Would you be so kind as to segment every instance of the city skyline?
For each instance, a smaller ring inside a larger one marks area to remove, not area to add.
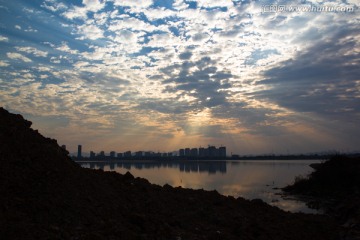
[[[107,152],[103,150],[96,152],[90,149],[89,151],[83,151],[82,145],[78,145],[76,155],[74,152],[69,154],[78,159],[85,157],[93,158],[98,157],[105,157],[118,158],[135,156],[136,157],[150,157],[157,156],[168,157],[166,156],[173,157],[171,156],[194,157],[196,156],[201,157],[223,157],[232,156],[232,152],[229,156],[226,151],[226,146],[221,146],[217,148],[216,146],[209,145],[206,147],[201,146],[197,148],[193,147],[180,148],[180,149],[167,152],[163,152],[150,150],[139,150],[135,151],[129,150],[121,152],[122,151],[116,151],[112,150]],[[67,151],[67,146],[65,145],[60,146]]]
[[[19,113],[33,122],[33,128],[67,146],[72,153],[76,152],[79,143],[96,152],[117,150],[123,152],[129,150],[150,149],[161,152],[169,152],[185,146],[197,146],[201,143],[227,147],[227,151],[239,154],[295,154],[336,150],[342,152],[359,151],[360,133],[360,26],[359,1],[351,0],[322,1],[314,0],[299,1],[201,0],[33,0],[10,1],[0,0],[0,105],[12,112]]]

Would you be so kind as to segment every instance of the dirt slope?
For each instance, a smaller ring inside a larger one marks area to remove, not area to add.
[[[221,196],[216,192],[175,188],[166,185],[162,187],[150,184],[146,179],[134,178],[129,172],[125,175],[81,168],[68,157],[68,153],[59,147],[56,141],[42,136],[36,131],[30,128],[31,122],[24,120],[22,116],[9,113],[0,107],[0,239],[152,239],[164,239],[168,240],[191,239],[302,239],[338,239],[338,228],[332,220],[323,216],[286,213],[276,208],[268,206],[260,200],[250,201]]]

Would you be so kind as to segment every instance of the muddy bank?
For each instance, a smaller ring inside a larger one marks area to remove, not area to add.
[[[112,172],[106,172],[81,168],[68,157],[68,153],[58,146],[56,140],[46,138],[30,128],[31,122],[25,120],[19,115],[10,114],[0,107],[0,233],[1,239],[165,239],[169,240],[190,239],[319,239],[339,239],[339,228],[331,218],[325,216],[287,213],[266,204],[259,200],[250,201],[240,198],[225,197],[214,191],[209,191],[174,188],[167,185],[162,187],[150,184],[147,180],[133,177],[130,173],[123,175]]]
[[[360,157],[335,156],[327,161],[320,164],[312,165],[315,171],[308,176],[303,178],[298,178],[293,185],[285,187],[283,190],[290,194],[297,195],[305,201],[309,207],[320,209],[324,211],[328,215],[333,217],[338,223],[340,225],[344,227],[343,231],[344,239],[360,239]]]

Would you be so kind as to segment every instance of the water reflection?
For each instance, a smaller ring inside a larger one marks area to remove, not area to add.
[[[175,187],[179,186],[187,188],[211,190],[215,190],[224,195],[238,197],[240,196],[249,199],[259,198],[268,203],[288,211],[296,212],[300,211],[310,213],[317,212],[306,207],[305,204],[294,199],[283,198],[280,188],[292,183],[294,180],[295,176],[309,174],[312,170],[308,164],[321,162],[316,160],[258,160],[254,161],[185,161],[177,162],[171,161],[167,162],[155,161],[129,161],[107,162],[86,162],[78,163],[83,167],[97,169],[102,169],[105,171],[115,171],[123,174],[129,171],[136,177],[146,178],[152,183],[160,185],[169,184]]]
[[[175,162],[153,161],[128,161],[106,162],[100,162],[97,161],[93,162],[79,162],[80,166],[95,169],[100,169],[104,170],[107,166],[111,171],[115,171],[118,168],[125,169],[131,171],[132,167],[138,170],[144,169],[163,168],[177,168],[181,172],[196,173],[201,172],[211,174],[216,174],[217,172],[222,173],[226,173],[226,169],[227,163],[226,161],[187,161]]]

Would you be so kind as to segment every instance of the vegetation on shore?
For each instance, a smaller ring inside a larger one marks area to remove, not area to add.
[[[350,236],[349,239],[356,239],[360,238],[360,158],[339,155],[335,155],[327,161],[312,167],[316,170],[306,177],[298,177],[293,185],[288,186],[283,189],[285,192],[307,198],[307,203],[309,207],[320,208],[327,214],[331,216],[338,221],[339,224],[345,227],[346,234]]]
[[[309,176],[302,178],[298,178],[293,185],[288,186],[284,188],[285,191],[318,197],[322,197],[339,199],[349,195],[356,195],[360,194],[360,158],[337,155],[324,162],[313,166],[314,170]]]

